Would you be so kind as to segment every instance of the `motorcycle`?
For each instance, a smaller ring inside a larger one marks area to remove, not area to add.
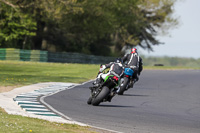
[[[125,91],[127,91],[130,87],[129,83],[130,83],[131,80],[132,82],[133,73],[134,75],[134,70],[130,68],[125,68],[124,71],[124,75],[122,79],[121,78],[120,89],[118,92],[118,95],[123,95]],[[133,83],[134,85],[134,80]]]
[[[114,89],[117,85],[118,87],[119,80],[117,76],[112,75],[108,75],[103,82],[103,79],[98,87],[90,87],[91,93],[91,95],[86,103],[90,105],[91,103],[93,106],[97,106],[102,102],[110,101],[111,99],[115,94],[115,89]]]

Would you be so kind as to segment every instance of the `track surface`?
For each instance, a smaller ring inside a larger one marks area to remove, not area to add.
[[[112,100],[112,102],[101,103],[99,107],[87,105],[87,100],[90,94],[88,87],[92,84],[89,83],[82,85],[76,87],[70,90],[66,90],[45,98],[44,100],[54,108],[74,120],[94,126],[105,128],[113,130],[120,132],[131,133],[200,133],[200,70],[179,70],[175,71],[161,70],[144,70],[140,78],[139,82],[136,83],[133,88],[129,90],[122,96],[116,95]]]

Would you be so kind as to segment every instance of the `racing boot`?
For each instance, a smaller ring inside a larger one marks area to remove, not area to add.
[[[134,80],[132,78],[129,83],[128,88],[126,90],[130,88],[133,88],[134,82]]]
[[[111,102],[112,98],[117,94],[117,90],[119,89],[115,88],[114,89],[108,97],[107,100],[109,102]]]
[[[139,76],[138,73],[134,79],[135,83],[136,82],[139,80]]]

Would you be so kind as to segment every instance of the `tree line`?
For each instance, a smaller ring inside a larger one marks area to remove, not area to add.
[[[128,48],[139,45],[139,46],[148,50],[152,50],[152,45],[158,45],[162,43],[155,37],[160,33],[167,33],[170,28],[174,27],[178,24],[177,19],[172,16],[173,12],[174,12],[173,7],[176,1],[177,0],[0,0],[0,48],[11,48],[29,49],[44,50],[62,52],[75,52],[87,54],[113,56],[118,56],[122,54],[124,48]]]
[[[198,59],[191,58],[181,57],[166,57],[168,56],[160,57],[156,57],[150,56],[152,57],[147,57],[143,55],[142,56],[143,61],[144,65],[145,66],[155,66],[156,64],[160,64],[164,66],[177,66],[184,67],[195,68],[199,68],[200,64],[200,58]]]

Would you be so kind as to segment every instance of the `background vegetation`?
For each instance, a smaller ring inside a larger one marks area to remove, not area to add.
[[[161,64],[165,66],[169,66],[177,68],[177,67],[196,68],[200,68],[200,57],[199,59],[189,58],[173,57],[148,57],[142,56],[144,65],[147,66],[154,66],[156,64]]]
[[[158,45],[162,42],[156,39],[157,34],[161,32],[166,33],[171,28],[177,25],[177,19],[172,17],[173,10],[173,6],[176,0],[114,0],[42,0],[0,0],[0,48],[9,48],[30,49],[54,51],[59,52],[63,51],[70,52],[76,52],[95,55],[118,56],[123,53],[122,48],[126,48],[138,45],[144,48],[151,50],[152,45]]]

